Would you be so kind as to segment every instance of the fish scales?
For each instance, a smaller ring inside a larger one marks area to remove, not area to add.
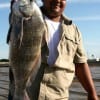
[[[28,10],[32,10],[34,7],[34,12],[31,13],[33,13],[32,16],[28,16],[28,19],[25,15],[23,18],[23,15],[16,15],[18,14],[13,12],[12,19],[12,25],[13,23],[12,30],[10,40],[10,46],[9,50],[10,52],[9,57],[10,61],[10,65],[14,75],[15,82],[15,86],[14,99],[12,100],[30,100],[26,91],[26,88],[29,83],[28,83],[30,79],[31,75],[34,75],[34,79],[36,74],[40,66],[41,50],[42,34],[43,36],[44,30],[44,22],[38,6],[37,7],[34,1],[32,3],[34,4],[32,8],[28,9]],[[22,11],[25,10],[25,6],[27,11],[27,7],[25,4],[24,9],[23,8]],[[20,4],[19,1],[18,4]],[[21,40],[19,39],[22,38]],[[32,6],[31,4],[30,6]]]

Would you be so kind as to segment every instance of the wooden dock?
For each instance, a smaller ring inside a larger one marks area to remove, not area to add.
[[[4,65],[5,66],[1,65],[3,66],[0,66],[0,100],[7,100],[9,87],[9,77],[8,76],[9,72],[9,68]]]
[[[2,63],[4,64],[0,64],[0,100],[7,100],[9,87],[9,79],[8,75],[9,73],[9,69],[8,64]],[[78,79],[74,79],[74,80],[71,86],[70,91],[70,100],[87,100],[87,94],[81,85],[77,80]],[[93,78],[96,88],[96,90],[98,94],[98,95],[100,99],[100,67],[92,67],[90,68],[92,73]]]

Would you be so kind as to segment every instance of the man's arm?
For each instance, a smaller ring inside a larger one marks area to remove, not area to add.
[[[75,66],[75,73],[78,79],[84,88],[88,93],[88,100],[98,100],[98,99],[94,85],[91,74],[89,67],[87,63],[76,63]]]

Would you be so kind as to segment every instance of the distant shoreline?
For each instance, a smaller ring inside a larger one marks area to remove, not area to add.
[[[88,60],[88,64],[91,66],[100,66],[100,61],[92,60]]]
[[[100,66],[100,61],[96,61],[92,60],[94,61],[88,61],[89,66],[92,67],[94,67],[97,66],[95,67]],[[9,67],[9,62],[0,62],[0,67]]]
[[[9,67],[9,62],[0,62],[0,67]]]

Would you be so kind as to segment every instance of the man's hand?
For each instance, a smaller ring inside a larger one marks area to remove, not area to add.
[[[75,66],[75,73],[78,79],[86,91],[87,91],[88,95],[88,100],[99,100],[97,96],[96,90],[95,89],[94,82],[93,82],[91,73],[89,67],[87,63],[76,63]]]
[[[99,100],[98,96],[96,95],[88,94],[88,100]]]

